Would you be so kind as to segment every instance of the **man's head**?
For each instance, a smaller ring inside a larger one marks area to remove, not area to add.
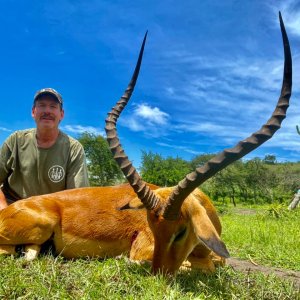
[[[57,129],[60,122],[64,118],[63,101],[61,96],[58,92],[51,88],[40,89],[35,95],[32,110],[32,115],[37,125],[37,129]]]
[[[44,97],[47,96],[51,98],[59,103],[62,110],[63,105],[63,101],[62,97],[55,89],[51,88],[44,88],[40,90],[38,90],[35,94],[34,99],[33,106],[35,106],[37,101],[38,101]]]

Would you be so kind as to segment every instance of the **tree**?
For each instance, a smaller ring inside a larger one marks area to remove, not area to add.
[[[250,160],[238,160],[221,171],[202,184],[200,188],[215,201],[222,200],[223,202],[230,201],[234,206],[237,202],[254,203],[272,203],[276,202],[285,203],[290,200],[294,192],[300,188],[299,179],[300,167],[300,163],[285,162],[285,163],[276,162],[276,157],[271,155],[266,155],[264,159],[256,157]],[[142,175],[144,180],[162,186],[170,186],[175,185],[190,172],[203,165],[215,155],[207,154],[197,156],[188,162],[179,158],[175,158],[169,157],[165,159],[161,155],[157,154],[143,152],[143,156]]]
[[[161,155],[152,153],[151,151],[147,153],[148,152],[142,151],[142,158],[141,175],[144,181],[155,184],[159,186],[173,186],[177,184],[187,174],[192,171],[191,170],[188,162],[180,158],[171,158],[173,157],[163,158]]]
[[[263,160],[264,163],[269,164],[275,164],[276,162],[276,156],[274,155],[268,154],[267,156],[266,154]]]
[[[106,140],[102,136],[93,134],[91,133],[85,132],[78,137],[79,142],[83,145],[86,154],[87,160],[87,164],[89,175],[89,179],[91,186],[103,186],[112,185],[124,181],[124,177],[122,172],[117,164],[113,158],[112,154],[109,148]]]
[[[198,155],[193,158],[190,163],[191,167],[193,170],[197,168],[202,166],[203,165],[217,154],[213,154],[207,153],[209,154],[204,154]]]
[[[217,200],[220,198],[222,199],[223,203],[228,199],[232,202],[235,207],[236,205],[236,197],[239,196],[239,192],[243,184],[241,181],[241,175],[242,161],[238,160],[226,168],[214,175],[210,180],[210,185],[204,185],[203,188],[212,199]]]

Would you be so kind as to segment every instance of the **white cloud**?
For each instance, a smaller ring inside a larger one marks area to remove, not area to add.
[[[175,93],[175,91],[173,87],[169,87],[165,88],[166,92],[171,96],[173,96]]]
[[[97,128],[91,126],[73,125],[63,125],[65,126],[61,126],[62,130],[73,133],[74,134],[80,134],[86,132],[88,132],[96,135],[100,135],[104,136],[104,131]]]
[[[168,80],[164,95],[167,102],[174,103],[172,115],[176,118],[177,125],[171,128],[181,131],[205,133],[213,137],[217,136],[223,138],[225,142],[231,142],[238,138],[243,138],[252,132],[258,130],[260,125],[267,120],[274,108],[279,95],[282,83],[283,63],[283,52],[273,57],[267,57],[260,55],[248,57],[241,54],[235,55],[228,60],[228,56],[210,57],[205,57],[201,55],[194,55],[186,51],[179,52],[168,54],[170,60],[178,61],[174,65],[184,66],[185,70],[180,73],[170,85]],[[299,64],[299,57],[294,57],[294,70]],[[293,98],[299,89],[298,85],[293,86]],[[294,75],[296,82],[298,74]]]
[[[240,127],[236,127],[228,125],[220,125],[216,123],[210,122],[203,122],[200,124],[192,122],[187,122],[185,123],[178,124],[172,127],[175,131],[189,134],[190,133],[195,136],[194,140],[198,140],[200,135],[200,140],[206,139],[213,139],[209,144],[221,144],[231,146],[235,145],[238,141],[243,139],[250,135],[250,130],[246,130],[245,128],[241,129]]]
[[[141,122],[135,118],[133,117],[129,118],[126,118],[126,120],[127,121],[123,122],[123,126],[124,125],[129,128],[133,131],[137,132],[138,131],[144,131],[146,129],[142,122]],[[122,124],[122,120],[121,122]]]
[[[139,106],[138,104],[134,112],[134,113],[136,117],[140,117],[145,120],[151,123],[151,124],[164,125],[166,124],[169,118],[169,115],[158,108],[157,107],[151,108],[153,107],[146,105],[148,104],[140,104]]]
[[[183,146],[179,146],[172,144],[170,144],[160,142],[156,143],[156,144],[163,147],[164,147],[178,150],[186,152],[194,155],[198,155],[202,153],[203,152],[193,150],[193,149]]]
[[[4,127],[0,127],[0,131],[8,132],[12,132],[13,131]]]
[[[298,11],[297,15],[294,16],[296,17],[292,22],[291,20],[288,24],[288,27],[291,29],[292,33],[293,33],[300,36],[300,14]]]
[[[185,71],[182,71],[180,77],[175,78],[171,85],[167,79],[164,97],[166,101],[174,103],[173,109],[178,111],[177,115],[173,112],[178,122],[188,114],[198,123],[206,122],[213,119],[214,123],[229,124],[233,117],[241,119],[250,124],[258,118],[264,119],[266,112],[270,111],[275,103],[280,92],[281,87],[283,63],[283,58],[266,59],[260,56],[248,59],[241,56],[230,59],[221,56],[216,58],[188,55],[184,57],[184,53],[176,58],[181,66],[185,65]],[[294,91],[295,93],[297,88],[295,85]]]
[[[300,36],[300,20],[299,1],[297,0],[286,0],[281,2],[280,9],[282,13],[285,25],[287,29],[287,30],[296,35]],[[274,9],[273,10],[277,11],[279,7],[276,6],[272,8]]]
[[[135,108],[132,114],[120,119],[120,124],[134,131],[143,131],[147,135],[153,137],[158,137],[164,135],[164,131],[169,123],[170,116],[166,113],[161,110],[157,107],[152,107],[146,104],[138,104]]]

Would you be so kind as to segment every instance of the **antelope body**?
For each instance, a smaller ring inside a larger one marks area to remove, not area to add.
[[[212,253],[198,238],[203,240],[217,248],[225,248],[219,237],[221,233],[221,224],[214,208],[207,196],[198,189],[185,201],[180,222],[174,222],[170,229],[160,233],[165,241],[171,241],[164,258],[160,253],[156,253],[157,257],[153,259],[154,243],[154,237],[148,223],[146,209],[136,207],[141,205],[132,188],[127,184],[118,186],[112,187],[94,187],[69,190],[41,196],[36,196],[16,202],[0,212],[0,253],[14,253],[14,246],[22,244],[27,246],[26,258],[30,260],[36,257],[40,246],[49,239],[53,240],[56,252],[67,258],[92,257],[114,257],[123,254],[128,255],[132,260],[145,261],[152,261],[159,266],[163,258],[169,272],[175,271],[190,254],[190,264],[207,271],[214,271],[214,262],[222,263],[222,259]],[[166,198],[173,188],[159,188],[153,185],[149,185],[161,198]],[[154,222],[152,226],[158,226],[162,219]],[[148,218],[152,217],[148,212]]]
[[[65,191],[21,200],[0,211],[0,253],[6,254],[14,253],[16,245],[25,244],[26,259],[30,260],[36,257],[42,244],[49,239],[53,240],[57,252],[68,258],[85,257],[112,257],[127,253],[131,259],[139,261],[144,260],[151,260],[153,272],[160,271],[174,273],[182,266],[190,266],[206,271],[213,271],[216,263],[222,263],[229,254],[224,243],[220,239],[221,225],[215,209],[207,196],[197,189],[199,185],[230,164],[253,150],[272,137],[279,128],[288,108],[292,84],[292,62],[289,44],[282,19],[279,15],[284,47],[284,73],[281,94],[272,116],[262,128],[232,148],[223,151],[205,164],[186,176],[177,186],[170,188],[159,188],[144,182],[130,162],[120,144],[116,128],[117,119],[128,102],[135,86],[138,76],[145,44],[145,36],[133,76],[124,94],[106,118],[106,130],[108,143],[114,157],[130,184],[113,187],[84,188]]]

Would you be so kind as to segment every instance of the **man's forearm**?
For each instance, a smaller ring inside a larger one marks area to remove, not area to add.
[[[8,206],[8,204],[6,200],[6,198],[4,194],[0,188],[0,210],[1,210]]]

